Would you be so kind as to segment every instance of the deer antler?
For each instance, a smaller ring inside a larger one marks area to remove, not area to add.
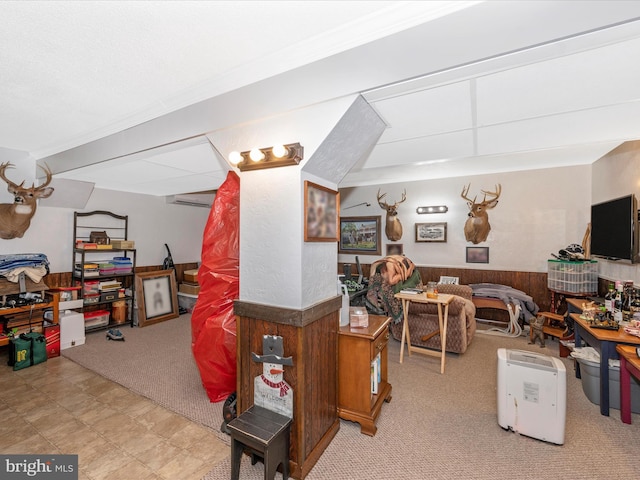
[[[380,194],[380,190],[379,188],[377,196],[377,200],[379,204],[380,207],[384,209],[386,209],[390,206],[385,202],[381,202],[381,201],[386,195],[386,193]]]
[[[461,197],[467,201],[471,203],[475,203],[475,201],[477,198],[477,196],[472,200],[467,196],[470,188],[470,184],[465,187],[463,187],[463,189],[461,193]]]
[[[46,174],[46,178],[45,182],[37,187],[38,189],[42,189],[46,187],[51,183],[52,177],[52,173],[50,169],[46,163],[45,164],[44,166],[40,166],[45,173]],[[32,183],[32,188],[36,187],[35,186],[35,182],[33,185]]]
[[[10,180],[6,177],[5,172],[7,168],[14,168],[12,164],[9,162],[7,162],[0,165],[0,178],[6,182],[11,189],[15,189],[21,187],[24,182],[24,180],[20,186],[19,186]]]
[[[401,203],[405,201],[406,201],[406,188],[403,192],[401,200],[398,202],[396,202],[395,206],[396,206]]]
[[[486,200],[486,196],[490,194],[493,198],[490,199],[490,201],[497,200],[499,197],[501,193],[501,184],[497,184],[496,187],[495,192],[488,191],[482,190],[480,191],[484,194],[484,198],[483,202],[487,201]]]

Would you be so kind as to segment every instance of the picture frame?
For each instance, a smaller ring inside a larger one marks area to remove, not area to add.
[[[179,315],[175,272],[172,268],[167,270],[162,270],[138,273],[135,276],[137,302],[138,322],[138,326],[143,327],[178,317]]]
[[[339,192],[335,191],[323,186],[308,181],[304,181],[304,242],[333,242],[338,241],[338,236],[339,228],[338,224],[339,214]]]
[[[338,254],[346,254],[381,255],[381,216],[363,216],[361,217],[340,217],[340,234]]]
[[[466,263],[489,263],[489,247],[466,247]]]
[[[387,244],[386,247],[386,254],[387,256],[392,255],[403,255],[403,244]]]
[[[415,223],[415,242],[447,242],[447,222],[439,222],[435,223]]]

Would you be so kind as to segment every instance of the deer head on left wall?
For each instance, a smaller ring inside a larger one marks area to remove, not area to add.
[[[14,197],[13,203],[6,203],[0,204],[0,238],[7,239],[22,238],[28,228],[37,208],[37,200],[40,198],[47,198],[53,193],[54,189],[48,186],[52,179],[52,173],[48,167],[41,167],[47,176],[44,183],[36,187],[34,182],[31,187],[24,187],[24,181],[18,185],[6,177],[6,170],[14,167],[11,163],[5,162],[0,165],[0,179],[4,180],[8,186],[8,190]]]

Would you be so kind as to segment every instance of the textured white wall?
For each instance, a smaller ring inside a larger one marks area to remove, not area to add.
[[[137,256],[137,264],[141,266],[154,265],[161,265],[166,255],[165,242],[169,245],[175,263],[184,263],[199,262],[201,257],[202,236],[209,212],[207,208],[172,205],[166,204],[164,197],[157,197],[95,189],[83,211],[106,210],[122,215],[129,215],[129,238],[136,242]],[[30,226],[22,239],[0,240],[0,253],[43,253],[47,255],[52,273],[72,271],[73,215],[74,209],[39,206]]]
[[[404,254],[420,265],[498,270],[546,272],[549,256],[570,243],[581,243],[589,220],[591,199],[591,166],[561,168],[454,178],[391,184],[380,187],[355,187],[341,191],[342,216],[382,216],[382,256],[386,255],[386,244],[402,243]],[[475,246],[466,241],[463,230],[468,212],[467,203],[460,196],[463,186],[471,184],[469,196],[482,199],[481,189],[492,190],[497,183],[502,184],[502,193],[497,206],[489,212],[491,231],[486,241],[477,245],[489,247],[489,264],[466,264],[466,246]],[[386,201],[390,203],[400,200],[403,189],[407,191],[407,200],[398,206],[399,218],[403,226],[403,236],[398,242],[389,242],[384,232],[385,211],[379,207],[376,199],[378,188],[387,194]],[[415,242],[415,223],[447,222],[447,243]],[[443,205],[450,207],[446,214],[417,215],[416,206]],[[339,255],[339,263],[355,263],[355,255]],[[381,257],[368,255],[359,255],[361,263],[371,263]],[[371,207],[361,206],[345,210],[345,208],[362,202],[371,202]]]
[[[593,171],[592,195],[594,204],[631,194],[633,193],[640,202],[640,141],[627,142],[599,160],[592,165]],[[636,285],[640,284],[640,265],[632,265],[627,262],[598,259],[598,270],[601,277],[611,280],[632,280]]]

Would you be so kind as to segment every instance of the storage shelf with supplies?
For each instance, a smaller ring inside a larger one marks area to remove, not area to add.
[[[74,241],[72,271],[75,284],[80,287],[79,293],[85,318],[85,331],[121,326],[127,323],[133,326],[134,314],[136,251],[133,247],[135,243],[127,238],[128,232],[128,217],[105,211],[74,212]],[[92,240],[109,243],[98,244],[94,249]]]

